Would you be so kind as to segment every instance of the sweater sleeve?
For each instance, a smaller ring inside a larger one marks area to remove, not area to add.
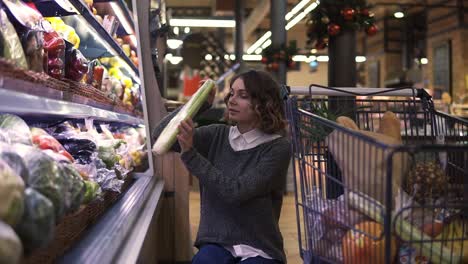
[[[228,177],[220,170],[214,166],[194,148],[186,152],[182,153],[181,158],[188,170],[194,175],[199,178],[200,183],[208,190],[217,194],[218,197],[231,204],[239,204],[254,197],[268,194],[273,190],[283,189],[291,156],[290,145],[285,141],[281,141],[281,143],[273,145],[269,150],[262,154],[262,160],[254,167],[248,169],[240,174],[233,177]]]
[[[152,142],[155,142],[156,140],[160,135],[164,129],[175,116],[179,113],[183,106],[180,106],[172,112],[165,116],[156,126],[153,130],[152,135]],[[196,117],[205,111],[208,110],[211,106],[206,100],[202,106],[195,116]],[[177,140],[176,141],[170,149],[170,151],[180,152],[181,150],[180,146]]]

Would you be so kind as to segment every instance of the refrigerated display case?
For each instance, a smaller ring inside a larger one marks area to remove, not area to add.
[[[57,222],[55,238],[45,246],[28,253],[22,257],[22,263],[35,262],[46,263],[50,262],[67,263],[113,263],[117,261],[125,263],[132,263],[138,260],[144,243],[148,238],[148,231],[156,219],[164,188],[163,171],[156,167],[151,152],[151,124],[155,124],[165,113],[157,83],[152,81],[153,76],[148,77],[154,69],[146,69],[140,58],[151,49],[145,44],[140,43],[143,29],[138,26],[139,21],[134,21],[135,14],[131,12],[123,0],[97,0],[93,1],[69,0],[38,0],[23,2],[40,13],[54,26],[63,27],[62,31],[54,28],[66,41],[67,46],[75,46],[90,64],[94,59],[97,66],[108,67],[108,76],[114,77],[122,87],[104,88],[104,84],[94,82],[89,80],[90,73],[97,73],[89,65],[85,75],[88,79],[53,78],[46,66],[43,73],[14,66],[11,60],[0,59],[0,114],[12,114],[20,117],[30,125],[46,128],[68,121],[79,127],[91,119],[96,125],[103,124],[118,128],[126,127],[144,129],[147,161],[147,167],[141,172],[132,172],[130,179],[124,183],[121,194],[110,194],[103,192],[100,205],[87,212],[93,216],[87,218],[81,214],[92,204],[81,206],[79,211],[65,216],[62,220]],[[66,224],[73,223],[73,217],[84,221],[81,230],[68,230]],[[16,0],[1,0],[0,8],[5,9],[11,8],[10,4],[21,4]],[[57,245],[57,239],[62,239],[68,245]],[[70,28],[74,30],[76,37],[69,32]],[[139,3],[133,1],[134,10]],[[46,58],[44,65],[48,63]]]

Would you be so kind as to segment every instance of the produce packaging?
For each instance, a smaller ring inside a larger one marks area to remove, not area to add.
[[[7,14],[10,21],[12,22],[21,41],[28,65],[30,70],[38,72],[44,72],[44,61],[43,38],[43,32],[45,31],[42,24],[43,18],[39,12],[19,0],[3,0],[3,2],[7,8]]]
[[[158,138],[153,146],[152,151],[159,155],[163,154],[169,150],[171,146],[175,143],[177,135],[179,131],[178,127],[181,122],[182,121],[193,117],[198,111],[207,98],[210,93],[215,87],[215,83],[212,79],[207,79],[204,83],[197,91],[188,102],[184,105],[180,111],[169,123],[164,129]]]
[[[24,147],[22,148],[18,148],[18,153],[22,156],[29,171],[29,180],[27,184],[29,187],[33,188],[49,199],[53,203],[55,215],[57,221],[65,214],[65,198],[64,189],[62,185],[62,179],[59,173],[57,162],[46,154],[39,150],[31,147]]]
[[[44,32],[44,49],[47,55],[47,70],[49,75],[55,78],[60,79],[64,78],[65,74],[65,42],[61,36],[55,31],[51,27],[50,31]]]
[[[0,160],[0,197],[1,195],[0,204],[0,220],[14,227],[20,220],[23,214],[24,206],[23,207],[24,197],[24,183],[20,176],[15,173],[3,160]]]
[[[8,263],[15,264],[20,262],[23,250],[22,244],[19,238],[12,228],[7,224],[0,220],[0,263]]]
[[[342,241],[343,251],[343,257],[344,263],[366,264],[385,263],[385,238],[382,236],[383,232],[383,227],[381,224],[371,221],[365,221],[354,226],[353,230],[349,230]],[[391,239],[391,252],[390,261],[394,260],[396,253],[396,241],[393,236]]]
[[[27,183],[29,179],[29,172],[21,156],[16,153],[11,145],[0,143],[0,160],[2,160],[18,175],[22,178],[25,183]]]
[[[0,131],[4,134],[3,141],[7,143],[18,143],[28,145],[32,145],[32,137],[31,132],[29,127],[24,120],[19,117],[15,115],[7,114],[2,114],[0,117]]]
[[[88,61],[82,54],[79,50],[67,44],[65,56],[66,60],[65,73],[65,77],[71,80],[79,82],[83,79],[88,70]]]
[[[9,21],[5,11],[0,9],[0,56],[7,59],[19,68],[24,69],[28,69],[28,66],[25,54],[20,40],[12,23]]]
[[[23,217],[16,229],[16,231],[20,237],[24,245],[25,253],[29,253],[36,249],[43,247],[49,243],[53,239],[55,227],[55,217],[54,206],[50,200],[39,192],[32,188],[27,188],[25,192],[25,208]]]

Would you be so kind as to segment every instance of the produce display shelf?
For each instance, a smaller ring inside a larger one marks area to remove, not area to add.
[[[110,46],[117,56],[124,60],[133,72],[133,76],[136,82],[140,84],[138,69],[124,52],[118,44],[99,22],[85,4],[80,0],[68,0],[78,11],[87,22],[98,34],[102,41],[106,42]]]
[[[164,181],[159,177],[154,176],[149,173],[144,173],[140,174],[135,174],[136,181],[132,186],[113,206],[109,208],[95,225],[90,228],[80,241],[76,244],[56,262],[61,263],[136,263],[138,258],[139,253],[144,241],[152,219],[158,212],[160,203],[160,199],[163,193]]]
[[[15,91],[0,88],[0,112],[7,113],[12,113],[28,115],[42,115],[59,116],[69,118],[92,118],[103,121],[124,123],[131,125],[140,125],[144,124],[144,120],[131,116],[97,108],[86,105],[70,102],[42,97]]]
[[[123,14],[129,23],[133,30],[134,28],[135,30],[135,26],[133,18],[131,13],[126,3],[122,0],[94,0],[94,3],[108,3],[113,2],[117,4],[120,8],[121,9]],[[120,19],[119,17],[118,19]]]

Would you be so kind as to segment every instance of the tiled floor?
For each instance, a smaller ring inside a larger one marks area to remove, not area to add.
[[[282,212],[280,220],[280,228],[283,235],[288,263],[291,264],[298,264],[303,262],[299,254],[298,241],[296,215],[294,199],[294,195],[290,194],[285,196],[283,204]],[[192,238],[195,238],[199,223],[199,217],[200,219],[199,210],[199,192],[190,192],[190,214],[191,234]]]

